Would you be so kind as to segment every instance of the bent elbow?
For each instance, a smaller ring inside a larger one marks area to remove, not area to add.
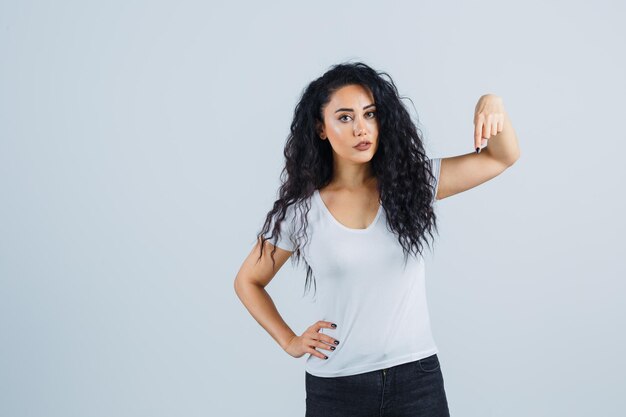
[[[520,155],[519,149],[518,151],[514,157],[507,163],[507,167],[510,167],[516,163],[520,158],[521,153]]]

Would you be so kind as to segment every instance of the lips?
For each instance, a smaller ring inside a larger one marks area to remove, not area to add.
[[[369,141],[362,141],[360,142],[356,145],[354,146],[355,148],[363,145],[370,144],[372,143]]]

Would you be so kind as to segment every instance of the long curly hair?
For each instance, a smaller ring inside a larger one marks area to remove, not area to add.
[[[323,108],[330,100],[335,91],[346,85],[360,85],[370,90],[374,98],[379,126],[378,148],[370,162],[377,181],[380,199],[387,218],[388,226],[397,237],[403,250],[405,263],[408,255],[423,254],[423,241],[430,246],[426,237],[427,232],[434,240],[432,230],[438,233],[434,208],[434,175],[423,147],[422,136],[402,102],[395,84],[387,72],[378,72],[363,62],[344,62],[333,66],[319,78],[311,82],[305,89],[296,107],[284,150],[286,162],[281,172],[278,198],[267,215],[263,226],[256,239],[260,241],[261,259],[265,241],[281,235],[281,225],[291,205],[294,212],[292,230],[298,242],[291,259],[298,264],[302,257],[302,251],[308,240],[306,230],[308,225],[307,214],[310,209],[310,198],[315,190],[322,188],[332,180],[333,156],[330,141],[320,140],[316,128],[319,123],[323,123]],[[315,278],[311,267],[305,259],[306,267],[305,292]],[[276,247],[270,253],[273,265]]]

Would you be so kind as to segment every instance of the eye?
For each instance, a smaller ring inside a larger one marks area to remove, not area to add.
[[[375,118],[376,113],[375,111],[372,111],[365,113],[369,115],[371,114],[370,118]],[[348,121],[343,118],[346,117],[350,118],[352,116],[347,115],[343,115],[339,117],[339,120],[346,122],[344,121]]]

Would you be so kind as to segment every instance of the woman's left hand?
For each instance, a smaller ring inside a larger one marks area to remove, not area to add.
[[[477,153],[483,148],[487,146],[487,141],[492,135],[494,136],[503,130],[506,113],[502,100],[499,96],[492,94],[482,95],[475,107],[474,122],[475,127],[474,136],[474,147]]]

